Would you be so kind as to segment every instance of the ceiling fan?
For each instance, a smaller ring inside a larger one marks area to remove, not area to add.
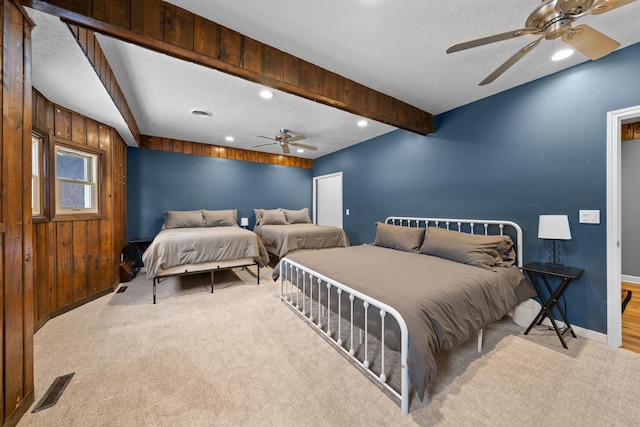
[[[500,66],[478,85],[485,85],[491,83],[539,44],[542,39],[552,40],[558,38],[591,59],[595,60],[607,55],[619,47],[620,43],[587,25],[572,26],[573,21],[585,15],[598,15],[628,4],[636,0],[543,0],[541,5],[536,8],[528,17],[523,28],[502,33],[492,35],[469,41],[455,44],[447,49],[446,53],[452,53],[500,41],[514,38],[529,34],[541,36],[526,45]]]
[[[305,139],[305,136],[301,135],[292,136],[289,130],[283,128],[274,138],[263,136],[257,136],[259,137],[275,141],[267,144],[260,144],[253,147],[259,147],[276,144],[279,144],[282,148],[284,154],[289,154],[290,150],[289,145],[295,146],[301,148],[311,150],[315,150],[318,148],[310,145],[302,144],[297,142]]]

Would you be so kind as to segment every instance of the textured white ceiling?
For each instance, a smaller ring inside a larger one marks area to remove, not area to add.
[[[481,87],[477,84],[535,36],[526,36],[448,55],[444,51],[453,43],[523,27],[527,16],[541,4],[539,0],[514,1],[334,0],[273,0],[260,2],[253,0],[169,0],[173,4],[434,114],[438,114],[589,60],[579,53],[562,62],[549,61],[550,54],[563,42],[546,40],[492,84]],[[364,130],[352,125],[359,117],[280,92],[270,104],[254,96],[256,85],[204,68],[101,36],[100,41],[143,133],[158,136],[248,148],[267,141],[255,135],[274,136],[282,126],[307,136],[305,143],[319,146],[319,151],[293,155],[314,158],[392,130],[389,126],[376,123]],[[101,91],[93,86],[78,90],[73,88],[84,80],[98,79],[94,75],[72,76],[64,68],[74,48],[72,38],[63,37],[64,27],[34,11],[29,12],[38,25],[34,31],[34,86],[52,101],[90,116],[120,129],[117,118],[107,119],[95,117],[111,111],[99,101],[86,101],[87,96]],[[623,48],[640,41],[640,1],[605,14],[580,18],[576,24],[588,24],[620,42]],[[193,108],[209,109],[215,114],[211,119],[194,118],[187,112]],[[258,150],[280,152],[277,146],[266,146]],[[234,143],[224,142],[225,135],[237,137]]]

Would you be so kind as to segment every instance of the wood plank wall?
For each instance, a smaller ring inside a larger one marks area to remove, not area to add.
[[[189,61],[220,70],[241,78],[252,81],[416,133],[426,135],[434,131],[434,116],[429,113],[280,50],[250,38],[198,15],[161,0],[49,0],[45,2],[37,0],[20,0],[24,5],[61,17],[64,21],[118,38]]]
[[[622,129],[621,140],[624,141],[632,140],[636,139],[640,139],[640,122],[622,125]]]
[[[293,167],[313,169],[313,160],[291,156],[274,154],[236,148],[220,146],[208,144],[142,135],[140,141],[140,147],[154,150],[196,155],[223,158],[234,160],[273,164]]]
[[[102,219],[40,222],[33,225],[35,305],[34,316],[36,330],[51,317],[113,290],[118,281],[118,269],[120,254],[126,243],[126,145],[114,129],[91,119],[51,103],[35,90],[33,96],[33,127],[48,135],[66,139],[89,146],[99,148],[105,152],[104,160],[105,178],[101,191],[105,193]]]
[[[0,66],[2,82],[0,89],[0,102],[2,106],[0,142],[0,331],[2,350],[2,368],[0,372],[0,419],[4,425],[14,425],[33,401],[34,380],[33,365],[33,263],[31,209],[31,56],[31,22],[14,1],[0,0],[0,32],[2,39],[0,45]]]

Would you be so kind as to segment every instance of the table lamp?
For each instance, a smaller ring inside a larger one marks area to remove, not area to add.
[[[248,218],[243,217],[240,221],[240,226],[244,228],[248,228],[249,225]]]
[[[567,215],[540,215],[539,219],[538,238],[543,239],[547,239],[552,241],[552,246],[549,257],[549,262],[545,263],[545,267],[562,269],[564,266],[560,260],[556,246],[556,240],[571,240],[571,234]]]

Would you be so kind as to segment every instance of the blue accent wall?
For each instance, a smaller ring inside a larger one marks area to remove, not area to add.
[[[392,215],[500,219],[514,220],[524,228],[524,262],[547,260],[546,243],[536,237],[539,214],[568,214],[573,240],[559,243],[564,264],[585,269],[585,273],[569,286],[565,294],[569,320],[576,325],[606,334],[606,112],[640,104],[640,43],[598,60],[586,63],[436,116],[434,134],[425,137],[399,130],[314,160],[314,176],[343,171],[344,206],[351,214],[344,217],[344,226],[353,244],[372,242],[375,236],[374,223]],[[597,225],[578,223],[579,209],[597,209],[601,211],[601,223]]]
[[[255,222],[254,208],[277,208],[298,209],[312,206],[312,170],[292,167],[158,151],[129,147],[127,154],[127,238],[154,237],[162,226],[164,210],[237,209],[239,218],[248,216],[251,228]]]

